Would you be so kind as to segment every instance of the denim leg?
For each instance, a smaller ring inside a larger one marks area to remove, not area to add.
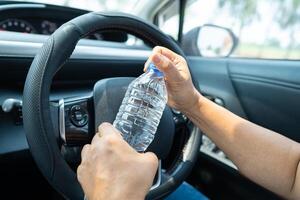
[[[208,198],[207,197],[192,186],[189,184],[185,182],[184,182],[172,193],[167,197],[166,196],[165,200],[208,200]]]

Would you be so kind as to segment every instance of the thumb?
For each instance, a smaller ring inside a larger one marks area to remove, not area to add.
[[[159,53],[154,53],[151,57],[150,59],[153,63],[160,71],[164,73],[164,74],[167,79],[175,81],[179,79],[180,78],[180,74],[178,70],[175,65],[174,65],[170,59],[163,55]]]

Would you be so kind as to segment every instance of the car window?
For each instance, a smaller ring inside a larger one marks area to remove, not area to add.
[[[183,33],[185,34],[194,28],[206,24],[211,24],[228,28],[238,37],[238,44],[230,56],[235,57],[260,58],[277,59],[300,59],[300,0],[215,0],[208,1],[204,0],[188,0],[186,6]],[[218,37],[217,35],[213,37]]]
[[[177,40],[178,39],[179,23],[179,1],[171,1],[161,9],[157,14],[157,22],[160,29],[166,34],[171,36],[175,39]]]
[[[75,8],[88,10],[93,11],[121,11],[127,13],[133,13],[135,8],[138,3],[138,0],[14,0],[12,1],[29,2],[33,2],[50,4],[63,6],[67,7],[71,7]]]

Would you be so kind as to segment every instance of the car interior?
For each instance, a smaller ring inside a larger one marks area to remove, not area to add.
[[[191,0],[128,0],[98,0],[76,1],[69,0],[53,1],[25,0],[21,1],[0,1],[0,168],[1,198],[16,199],[84,199],[83,193],[76,178],[76,170],[81,161],[80,153],[84,144],[90,143],[97,127],[101,122],[114,120],[129,83],[143,72],[144,65],[154,46],[165,46],[186,58],[196,88],[211,101],[252,122],[282,134],[296,142],[300,142],[300,103],[300,44],[298,19],[294,22],[281,20],[282,16],[293,17],[275,10],[285,6],[290,8],[288,13],[299,12],[300,6],[291,8],[290,1],[281,1],[272,9],[271,1],[231,1],[215,0],[211,1]],[[165,110],[153,142],[148,150],[156,153],[161,161],[152,187],[146,199],[162,199],[171,194],[184,180],[211,199],[280,199],[282,198],[242,176],[232,161],[198,128],[180,112],[167,106]],[[74,111],[82,113],[83,118],[77,119]],[[269,15],[261,9],[269,9]]]

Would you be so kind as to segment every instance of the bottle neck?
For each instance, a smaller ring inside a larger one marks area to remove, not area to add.
[[[150,63],[147,69],[147,72],[152,72],[153,73],[158,77],[164,77],[164,74],[160,71],[158,70],[156,66],[152,63]]]

